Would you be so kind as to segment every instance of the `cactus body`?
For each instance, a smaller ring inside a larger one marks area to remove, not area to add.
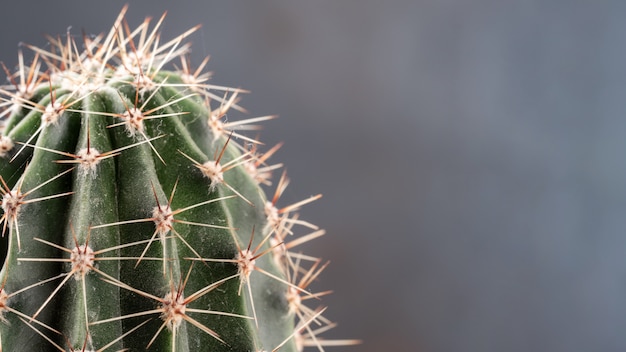
[[[222,119],[229,109],[238,109],[237,96],[241,91],[207,85],[204,76],[190,70],[184,57],[189,47],[182,41],[192,30],[162,45],[156,29],[149,29],[149,20],[132,32],[123,20],[124,8],[109,35],[85,39],[83,53],[72,39],[52,39],[50,50],[35,49],[34,62],[9,75],[12,85],[1,90],[7,118],[0,145],[0,174],[2,178],[2,227],[8,250],[1,274],[2,284],[0,294],[0,342],[2,351],[272,351],[297,351],[308,345],[343,344],[314,338],[313,322],[323,328],[332,326],[318,311],[303,306],[302,300],[325,295],[310,293],[307,286],[326,267],[316,258],[290,253],[290,249],[324,233],[298,217],[294,212],[319,195],[278,210],[275,204],[288,182],[284,177],[277,183],[275,197],[268,202],[261,185],[269,183],[269,173],[280,165],[266,164],[276,148],[259,155],[256,141],[237,132],[237,127],[272,118],[263,117],[230,124]],[[179,57],[181,70],[165,70],[164,65]],[[312,233],[299,237],[291,235],[303,229]]]

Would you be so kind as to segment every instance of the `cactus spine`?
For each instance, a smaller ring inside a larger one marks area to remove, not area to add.
[[[7,351],[300,351],[307,347],[355,344],[350,340],[324,340],[316,335],[334,325],[322,315],[324,308],[309,309],[303,302],[329,293],[312,293],[308,286],[327,266],[319,259],[291,251],[295,247],[325,233],[297,216],[300,207],[321,197],[317,195],[279,209],[277,203],[288,182],[284,172],[269,201],[261,187],[271,186],[270,174],[282,165],[267,162],[280,146],[259,153],[259,142],[237,131],[257,128],[254,124],[274,117],[268,116],[225,122],[227,110],[243,110],[237,103],[242,90],[209,85],[202,68],[192,71],[185,56],[190,46],[183,41],[196,27],[170,41],[162,43],[158,33],[163,17],[151,28],[149,18],[133,31],[125,22],[125,7],[108,34],[83,39],[81,46],[72,38],[51,38],[48,50],[27,46],[35,53],[32,63],[25,66],[21,50],[19,69],[14,73],[2,65],[11,83],[0,90],[4,127],[0,143],[0,164],[3,236],[8,249],[0,277],[0,350]],[[178,69],[168,70],[165,65],[174,61]]]

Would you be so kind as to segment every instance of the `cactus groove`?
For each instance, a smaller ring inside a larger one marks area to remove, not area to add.
[[[280,144],[262,153],[263,144],[240,131],[259,129],[257,123],[273,119],[273,115],[226,122],[227,111],[244,111],[237,103],[243,90],[210,85],[203,70],[206,60],[194,71],[188,61],[189,44],[184,41],[198,26],[171,40],[162,42],[159,33],[164,16],[153,26],[149,18],[132,30],[125,20],[126,6],[108,33],[93,37],[51,37],[46,49],[25,45],[34,54],[31,63],[26,65],[20,49],[18,67],[14,72],[2,65],[10,83],[0,88],[0,115],[3,126],[0,142],[0,190],[2,197],[3,266],[0,275],[0,351],[298,351],[359,343],[353,340],[325,340],[319,335],[335,325],[323,316],[319,298],[330,292],[312,292],[309,286],[327,266],[321,259],[294,251],[294,247],[324,235],[324,231],[299,217],[299,208],[321,197],[317,195],[280,208],[280,197],[289,183],[285,173],[272,185],[271,175],[283,165],[268,163]],[[271,189],[272,198],[266,198],[265,189]]]

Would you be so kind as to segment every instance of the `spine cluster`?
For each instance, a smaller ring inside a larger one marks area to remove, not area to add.
[[[299,246],[326,233],[299,216],[300,208],[320,198],[319,194],[286,206],[279,200],[290,182],[284,171],[274,184],[271,176],[283,166],[269,161],[282,145],[266,149],[260,141],[244,133],[261,128],[256,124],[275,118],[271,115],[232,121],[226,114],[245,111],[238,103],[243,90],[208,84],[209,74],[203,72],[207,59],[193,70],[188,59],[189,45],[185,40],[198,26],[171,40],[162,42],[159,32],[165,15],[153,27],[149,18],[132,30],[125,20],[125,7],[108,33],[93,37],[50,37],[46,49],[25,45],[34,55],[28,65],[21,50],[15,72],[2,64],[9,83],[0,88],[2,135],[0,139],[0,183],[3,244],[8,248],[0,275],[0,351],[40,350],[45,351],[296,351],[357,344],[356,340],[326,340],[320,335],[336,325],[323,316],[326,309],[319,299],[331,292],[313,292],[310,287],[329,264],[322,259],[301,253]]]

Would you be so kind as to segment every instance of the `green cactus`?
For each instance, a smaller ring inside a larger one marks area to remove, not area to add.
[[[209,85],[202,68],[191,70],[186,57],[190,47],[184,41],[197,27],[165,43],[158,36],[163,17],[151,28],[149,18],[132,31],[126,23],[124,7],[109,34],[85,38],[79,45],[71,36],[51,38],[48,49],[26,46],[35,53],[31,64],[25,65],[21,50],[15,74],[2,65],[11,83],[0,90],[4,128],[0,140],[0,163],[3,239],[8,250],[0,276],[0,351],[300,351],[308,345],[323,351],[323,346],[356,344],[353,340],[323,340],[318,334],[334,326],[323,314],[318,298],[329,292],[310,292],[309,285],[327,267],[320,259],[291,251],[295,247],[325,233],[297,216],[300,207],[319,198],[320,194],[279,209],[276,204],[289,181],[283,173],[269,202],[262,187],[271,186],[270,174],[283,165],[267,163],[280,145],[260,154],[260,142],[237,131],[256,129],[256,123],[274,118],[268,116],[225,122],[226,112],[243,109],[237,104],[242,90]],[[312,302],[314,310],[302,302]]]

